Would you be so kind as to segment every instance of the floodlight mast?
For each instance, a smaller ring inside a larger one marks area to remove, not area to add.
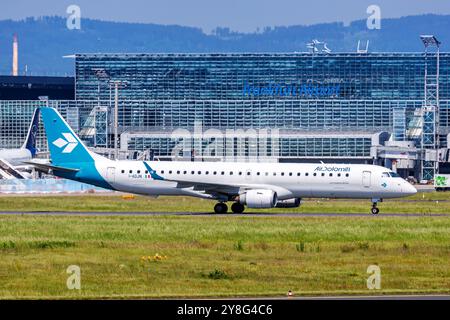
[[[422,179],[430,179],[431,175],[432,175],[433,180],[439,169],[439,119],[439,80],[440,58],[440,43],[434,35],[421,35],[420,37],[425,49],[424,56],[425,60],[424,81],[424,104],[422,108],[422,149],[431,149],[434,151],[435,157],[434,161],[427,161],[426,156],[422,161]],[[428,67],[431,53],[429,52],[429,48],[435,48],[436,66],[435,74],[429,74],[430,71]],[[430,162],[434,162],[431,167]]]
[[[97,146],[98,144],[99,134],[97,126],[97,117],[99,112],[105,113],[106,109],[106,114],[99,118],[105,120],[103,124],[104,126],[104,132],[103,130],[104,137],[100,142],[108,148],[108,118],[109,110],[111,107],[109,102],[109,107],[103,108],[101,106],[101,84],[103,83],[107,84],[110,79],[110,76],[104,68],[91,68],[92,72],[96,75],[98,85],[97,94],[97,105],[96,109],[94,113],[94,124],[95,130],[94,145]],[[111,87],[109,91],[111,92]],[[111,96],[110,99],[111,101]]]
[[[429,46],[434,46],[438,48],[440,47],[441,42],[437,40],[437,38],[433,35],[421,35],[420,37],[426,49]]]

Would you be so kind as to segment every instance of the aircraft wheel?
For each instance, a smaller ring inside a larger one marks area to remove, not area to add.
[[[217,203],[214,207],[214,212],[217,214],[222,214],[227,212],[228,208],[228,206],[224,203]]]
[[[371,213],[376,215],[377,214],[379,213],[379,209],[377,207],[373,207],[371,210]]]
[[[243,212],[245,208],[244,205],[241,204],[237,202],[236,202],[232,204],[231,208],[232,212],[238,214]]]

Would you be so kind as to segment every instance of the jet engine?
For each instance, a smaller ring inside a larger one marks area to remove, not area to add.
[[[289,198],[291,199],[279,200],[278,200],[275,207],[280,208],[292,208],[299,207],[301,203],[301,198]]]
[[[264,189],[253,189],[255,190],[250,190],[244,193],[239,196],[239,203],[246,205],[250,208],[270,208],[274,207],[277,203],[277,195],[275,191]]]

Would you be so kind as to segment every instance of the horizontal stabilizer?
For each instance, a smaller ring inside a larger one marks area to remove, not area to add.
[[[71,168],[59,166],[55,166],[48,163],[45,163],[33,161],[24,161],[25,164],[27,164],[31,165],[37,169],[41,171],[43,171],[47,172],[50,170],[55,170],[67,172],[77,172],[80,170],[78,169]]]

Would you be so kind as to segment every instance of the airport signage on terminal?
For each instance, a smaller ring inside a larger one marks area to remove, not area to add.
[[[301,85],[293,84],[279,84],[275,83],[264,86],[257,86],[246,83],[243,87],[242,92],[243,96],[285,96],[310,97],[338,97],[340,94],[340,85],[327,86],[319,85],[305,84]]]

